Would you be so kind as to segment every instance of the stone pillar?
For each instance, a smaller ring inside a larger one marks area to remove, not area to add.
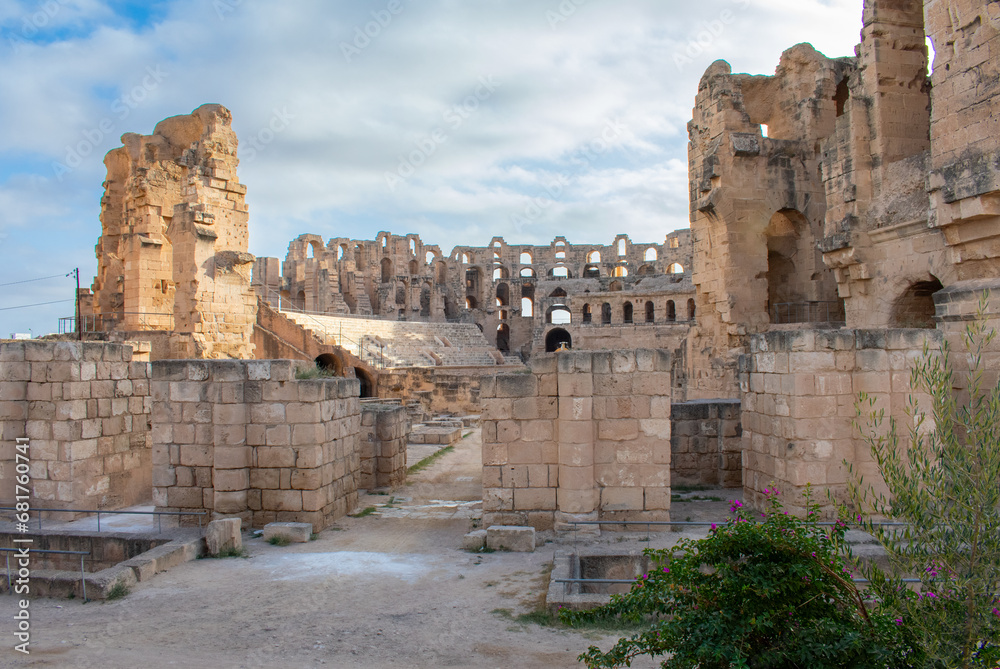
[[[593,352],[565,352],[557,354],[559,405],[558,436],[559,489],[557,495],[557,512],[555,517],[557,529],[568,529],[567,520],[597,520],[599,496],[594,474],[596,425],[593,419],[594,397]]]

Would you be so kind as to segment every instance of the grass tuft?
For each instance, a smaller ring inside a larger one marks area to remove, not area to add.
[[[106,601],[112,601],[124,598],[131,592],[130,587],[123,583],[118,582],[110,589],[106,597]]]
[[[355,514],[349,514],[350,517],[355,518],[362,518],[370,515],[376,512],[376,507],[370,506]]]
[[[288,546],[291,542],[289,538],[283,535],[274,535],[268,539],[268,543],[274,546]]]
[[[408,474],[413,474],[422,470],[428,467],[436,460],[446,454],[454,450],[454,446],[449,446],[439,450],[432,454],[424,458],[415,464],[408,468]]]

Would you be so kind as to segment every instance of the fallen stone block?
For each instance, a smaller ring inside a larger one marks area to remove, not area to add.
[[[242,547],[241,518],[226,518],[211,521],[206,528],[204,537],[208,555],[217,556],[222,552],[239,551]]]
[[[312,523],[280,522],[274,522],[266,525],[263,529],[263,537],[266,541],[274,537],[283,537],[292,542],[304,543],[309,541],[313,530]]]
[[[535,547],[535,528],[528,526],[507,526],[495,525],[487,528],[487,548],[494,550],[505,550],[515,552],[533,552]]]
[[[475,530],[464,535],[462,542],[462,547],[464,550],[477,551],[482,549],[485,547],[487,538],[487,530]]]

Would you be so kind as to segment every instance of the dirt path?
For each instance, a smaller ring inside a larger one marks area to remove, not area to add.
[[[412,477],[409,485],[387,496],[366,496],[361,506],[392,505],[364,518],[346,518],[311,543],[277,547],[256,539],[246,541],[250,557],[191,561],[136,587],[125,599],[106,603],[40,599],[32,602],[32,653],[28,658],[13,651],[15,598],[0,596],[0,639],[8,639],[0,651],[0,666],[61,667],[309,667],[313,666],[390,668],[487,667],[518,668],[583,667],[574,658],[593,642],[607,648],[616,637],[520,623],[507,617],[535,610],[545,589],[554,545],[546,545],[531,554],[502,553],[470,554],[457,548],[478,510],[481,495],[479,434],[477,430],[428,469]],[[656,666],[648,661],[633,666]]]

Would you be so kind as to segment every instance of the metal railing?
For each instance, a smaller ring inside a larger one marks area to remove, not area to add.
[[[90,551],[78,551],[56,550],[40,549],[0,548],[0,551],[5,552],[8,594],[13,594],[14,590],[12,582],[10,566],[10,553],[16,552],[22,554],[25,550],[29,553],[49,554],[80,555],[81,584],[84,603],[87,600],[86,592],[84,557],[90,555]]]
[[[342,324],[339,333],[335,335],[329,331],[327,325],[318,320],[315,316],[324,316],[336,318],[346,318],[369,319],[369,316],[350,314],[333,314],[318,312],[308,312],[296,305],[290,306],[286,303],[292,300],[283,297],[277,292],[268,288],[264,298],[273,308],[275,304],[272,300],[276,298],[278,312],[293,312],[305,316],[323,334],[335,338],[335,344],[346,350],[373,367],[380,369],[385,369],[385,345],[371,341],[374,335],[362,334],[360,340],[354,340],[344,336]]]
[[[772,323],[777,324],[806,323],[820,323],[843,324],[847,321],[843,302],[839,301],[818,301],[777,303],[772,306]]]
[[[152,330],[174,330],[174,317],[172,313],[143,312],[116,312],[112,314],[100,314],[82,315],[79,322],[81,329],[77,330],[77,317],[64,317],[59,319],[58,330],[60,335],[79,332],[88,333],[95,333],[112,331],[117,329],[124,330],[138,330],[143,331]]]
[[[165,515],[169,516],[174,515],[179,516],[194,515],[198,516],[199,530],[202,526],[202,516],[207,515],[207,511],[136,511],[122,510],[74,509],[40,508],[32,508],[28,512],[38,512],[38,529],[42,531],[42,512],[76,513],[97,514],[97,531],[101,532],[101,514],[110,515],[156,515],[157,531],[162,533],[162,521],[161,517]],[[0,511],[18,511],[14,506],[0,506]]]

